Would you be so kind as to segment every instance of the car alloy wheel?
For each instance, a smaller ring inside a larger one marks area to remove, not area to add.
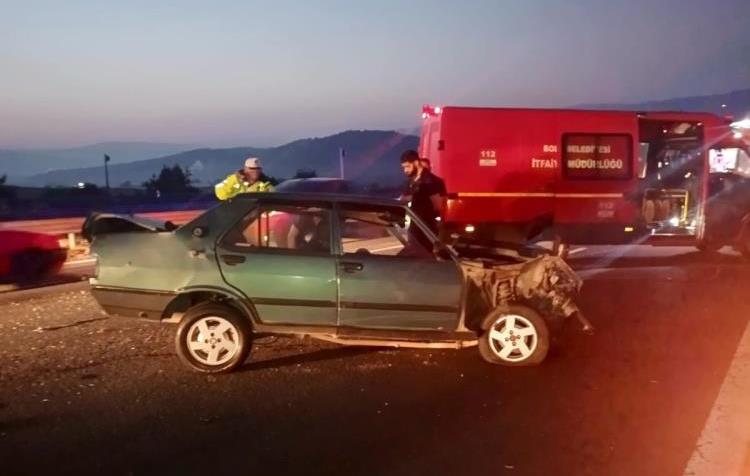
[[[500,359],[510,362],[517,362],[526,359],[535,351],[538,344],[538,335],[533,325],[521,315],[510,314],[499,317],[495,322],[489,331],[489,341],[491,349]]]
[[[176,347],[178,355],[183,362],[193,369],[201,372],[212,373],[220,373],[232,371],[243,364],[250,352],[252,344],[252,328],[249,320],[235,308],[226,304],[209,302],[196,305],[187,311],[181,321],[177,331],[176,340]]]
[[[232,323],[221,317],[215,316],[207,316],[198,320],[189,328],[187,338],[187,347],[193,358],[205,365],[214,366],[219,366],[229,361],[239,352],[240,346],[237,328]]]
[[[492,363],[515,366],[520,365],[534,365],[542,362],[546,357],[549,347],[549,330],[544,320],[533,310],[527,307],[518,305],[512,305],[505,309],[498,309],[489,314],[482,325],[484,331],[479,340],[479,347],[480,353],[485,360]]]

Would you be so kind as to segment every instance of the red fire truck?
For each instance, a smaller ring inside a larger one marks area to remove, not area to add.
[[[447,234],[478,242],[526,242],[550,237],[569,244],[607,244],[638,243],[696,246],[703,249],[715,249],[729,243],[750,254],[750,200],[737,206],[741,211],[725,214],[713,235],[709,207],[712,195],[710,159],[734,154],[734,168],[750,167],[747,144],[726,118],[707,113],[518,109],[424,106],[420,146],[420,155],[431,159],[434,172],[445,180],[450,195],[443,225]],[[750,191],[746,180],[739,188]]]

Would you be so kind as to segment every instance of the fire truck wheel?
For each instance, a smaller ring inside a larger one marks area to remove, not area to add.
[[[721,243],[710,241],[703,241],[696,246],[697,249],[703,253],[715,253],[719,251],[723,246]]]
[[[543,318],[534,310],[522,305],[512,305],[492,311],[485,319],[482,326],[483,332],[479,339],[478,346],[480,354],[487,362],[509,366],[525,366],[538,365],[546,358],[550,344],[549,329]]]
[[[750,221],[744,225],[742,230],[740,234],[736,245],[736,249],[742,254],[744,258],[750,260]]]

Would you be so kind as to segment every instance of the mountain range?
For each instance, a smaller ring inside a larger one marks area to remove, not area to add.
[[[339,176],[339,148],[345,149],[345,174],[347,178],[372,183],[393,183],[402,179],[398,158],[405,149],[418,147],[418,137],[398,133],[394,131],[372,131],[348,131],[326,137],[302,139],[281,146],[268,148],[244,147],[214,149],[201,148],[156,158],[126,163],[113,164],[109,166],[110,184],[115,187],[124,183],[139,186],[164,166],[178,165],[189,169],[197,184],[202,186],[211,185],[241,167],[247,156],[261,157],[265,174],[282,178],[293,177],[299,169],[314,169],[319,176]],[[16,182],[26,185],[53,185],[72,186],[80,182],[94,183],[100,185],[104,184],[104,169],[102,165],[93,167],[75,168],[51,171],[29,177]]]
[[[111,158],[111,164],[124,163],[164,156],[191,149],[195,149],[197,145],[162,143],[140,142],[104,142],[75,148],[55,149],[0,149],[0,175],[7,174],[10,182],[18,182],[27,177],[54,170],[94,166],[102,164],[104,155],[108,154]]]
[[[750,116],[750,89],[744,89],[722,94],[686,97],[626,104],[617,103],[581,104],[573,107],[583,109],[600,109],[649,111],[658,110],[675,111],[708,112],[723,115],[730,115],[738,119]]]
[[[241,167],[244,158],[251,155],[262,158],[266,174],[282,178],[292,177],[300,169],[313,169],[320,176],[339,176],[339,148],[346,149],[345,176],[354,180],[390,184],[403,180],[398,163],[398,155],[407,148],[417,148],[419,138],[411,133],[419,131],[415,129],[406,131],[392,131],[352,130],[326,137],[302,139],[276,147],[197,148],[190,145],[156,143],[112,142],[71,149],[51,150],[0,150],[0,175],[7,174],[9,183],[33,186],[72,186],[82,181],[104,185],[103,154],[113,157],[109,167],[111,186],[118,186],[124,183],[138,186],[165,166],[179,165],[188,168],[200,186],[210,185]],[[571,107],[584,109],[705,111],[742,118],[750,115],[750,88],[723,94],[687,97],[627,104],[615,103],[580,104]]]

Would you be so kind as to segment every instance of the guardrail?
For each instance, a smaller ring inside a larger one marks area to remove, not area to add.
[[[73,218],[48,219],[38,220],[25,220],[0,222],[0,230],[9,230],[24,231],[48,234],[58,236],[68,236],[68,248],[75,248],[75,236],[79,234],[86,217],[77,217]],[[181,211],[153,212],[140,214],[137,215],[168,221],[171,221],[176,224],[183,224],[190,221],[206,210],[185,210]]]

